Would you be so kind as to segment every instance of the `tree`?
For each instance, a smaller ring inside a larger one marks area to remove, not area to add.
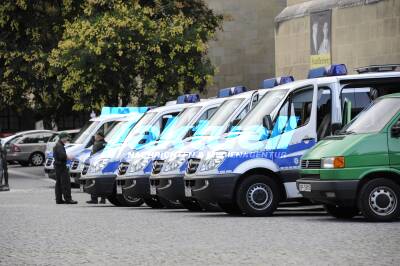
[[[207,8],[203,1],[198,0],[174,1],[157,0],[153,1],[97,1],[92,0],[86,6],[83,16],[71,22],[67,22],[65,32],[57,48],[53,50],[50,61],[59,80],[62,84],[63,91],[79,101],[75,102],[74,108],[78,110],[97,109],[104,105],[118,105],[122,100],[122,105],[126,105],[134,99],[137,104],[160,104],[184,92],[197,91],[203,91],[214,73],[214,68],[206,57],[207,42],[214,34],[221,20],[220,16],[214,15],[212,11]]]
[[[18,111],[28,108],[33,110],[45,117],[59,114],[58,110],[66,103],[71,102],[60,90],[55,76],[51,75],[48,57],[51,52],[57,45],[64,30],[64,21],[73,19],[79,12],[80,1],[62,0],[55,1],[49,0],[38,1],[20,0],[3,0],[0,6],[0,95],[3,102],[2,106],[7,105]]]

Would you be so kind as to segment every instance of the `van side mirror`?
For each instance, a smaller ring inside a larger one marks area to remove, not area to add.
[[[392,126],[391,131],[391,136],[394,138],[400,138],[400,120],[398,121]]]
[[[334,135],[335,135],[339,132],[342,127],[342,124],[340,123],[332,123],[331,127],[331,131],[333,134]]]
[[[267,115],[263,117],[263,125],[267,130],[271,131],[273,128],[273,123],[272,119],[270,115]]]

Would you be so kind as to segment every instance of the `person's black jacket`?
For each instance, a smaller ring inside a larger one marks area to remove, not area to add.
[[[104,140],[96,141],[94,143],[92,149],[91,155],[96,153],[102,150],[107,144],[107,142],[103,139]]]
[[[67,155],[65,150],[64,143],[59,140],[56,144],[53,149],[53,154],[56,166],[57,165],[66,165],[67,159]]]

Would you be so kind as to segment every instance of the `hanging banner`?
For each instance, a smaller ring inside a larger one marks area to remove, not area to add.
[[[331,65],[331,19],[332,17],[331,10],[314,13],[310,14],[310,49],[311,47],[310,66],[311,68],[315,68],[323,66]]]

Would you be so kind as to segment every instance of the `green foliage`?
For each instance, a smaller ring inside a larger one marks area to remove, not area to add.
[[[100,109],[102,105],[153,104],[161,104],[184,92],[203,91],[214,74],[214,68],[207,57],[207,43],[214,35],[222,20],[221,16],[216,15],[200,0],[71,0],[43,1],[21,0],[16,1],[4,0],[0,8],[0,93],[7,103],[16,106],[32,106],[44,114],[55,114],[69,104],[76,110]]]

